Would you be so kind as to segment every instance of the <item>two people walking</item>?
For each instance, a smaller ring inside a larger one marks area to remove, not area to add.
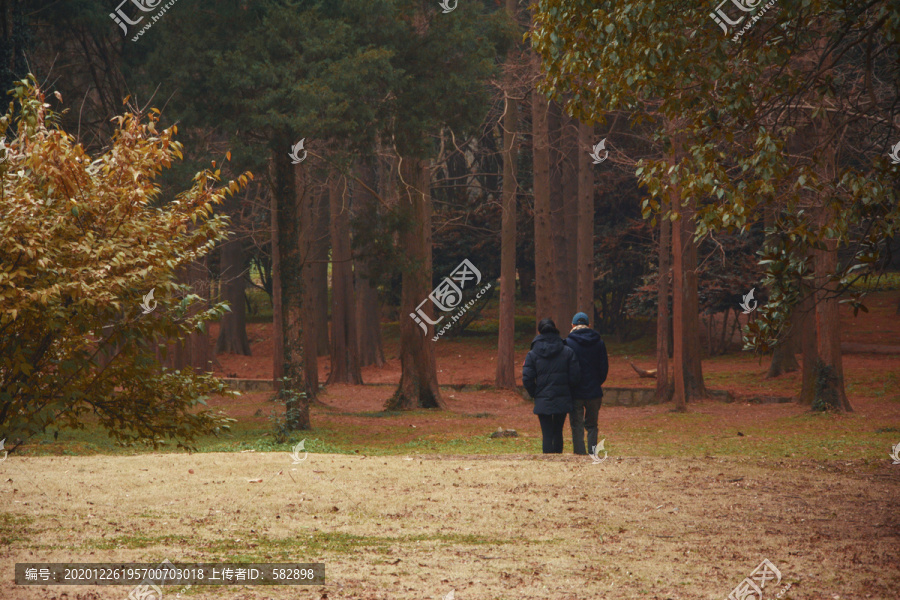
[[[580,312],[572,318],[572,328],[565,340],[561,339],[559,330],[551,319],[543,319],[538,326],[538,335],[534,339],[523,366],[522,383],[535,401],[534,413],[538,416],[542,431],[544,453],[563,453],[563,432],[566,416],[570,414],[574,453],[583,455],[596,446],[598,435],[598,415],[602,400],[602,385],[608,376],[608,358],[605,345],[599,334],[590,327],[586,313]],[[585,429],[587,433],[587,449],[585,445]]]

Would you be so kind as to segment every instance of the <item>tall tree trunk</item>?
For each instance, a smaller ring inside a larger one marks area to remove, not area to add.
[[[326,356],[330,354],[329,332],[328,287],[328,261],[330,246],[330,225],[329,194],[326,186],[320,186],[317,192],[314,217],[315,226],[313,238],[313,249],[311,263],[311,279],[314,289],[312,293],[315,299],[315,305],[312,310],[315,321],[319,325],[316,329],[316,356]]]
[[[592,146],[593,126],[579,122],[577,150],[578,174],[577,229],[577,259],[576,310],[586,312],[593,323],[594,271],[594,176],[592,162],[589,157],[589,150]]]
[[[338,383],[361,384],[362,380],[359,363],[356,326],[356,305],[353,279],[351,243],[349,195],[347,191],[346,178],[335,175],[331,180],[329,190],[331,222],[332,257],[332,317],[331,340],[331,370],[326,384]]]
[[[273,386],[276,393],[280,393],[282,388],[282,379],[284,375],[284,352],[282,306],[282,292],[281,281],[279,231],[278,220],[278,200],[273,190],[270,201],[271,229],[272,281],[273,333]],[[273,179],[275,175],[274,160],[270,167]]]
[[[700,330],[698,283],[698,245],[694,238],[696,226],[695,216],[696,200],[692,197],[684,208],[683,252],[684,304],[682,333],[685,337],[683,346],[684,376],[687,400],[708,397],[702,372],[702,348]]]
[[[358,348],[360,367],[372,365],[380,367],[385,364],[381,331],[381,307],[378,293],[369,276],[371,257],[354,259],[356,307],[357,347]],[[374,221],[378,208],[375,197],[369,189],[357,183],[353,187],[353,198],[354,214],[366,218],[371,215]],[[361,160],[357,164],[357,177],[373,190],[377,187],[377,177],[374,166],[369,161]]]
[[[672,232],[673,264],[673,336],[674,348],[673,359],[674,381],[673,395],[675,403],[675,410],[679,412],[685,412],[688,395],[685,378],[685,337],[684,332],[685,314],[684,290],[685,286],[684,267],[684,232],[686,219],[680,206],[680,193],[673,187],[670,191],[670,202],[673,209],[682,215],[673,223]]]
[[[548,99],[535,89],[532,93],[533,161],[534,224],[535,276],[535,295],[536,321],[546,318],[555,318],[555,278],[551,240],[551,223],[550,142],[548,117],[549,107]]]
[[[798,330],[796,323],[797,319],[792,314],[788,325],[789,329],[784,340],[774,349],[769,369],[765,378],[775,378],[783,374],[797,371],[799,366],[795,355],[798,349],[801,334]]]
[[[246,308],[243,246],[241,240],[233,236],[222,244],[220,252],[220,270],[222,297],[228,303],[231,310],[223,315],[220,324],[220,329],[216,346],[216,353],[233,353],[247,356],[251,355],[246,326]]]
[[[432,275],[432,249],[430,183],[430,168],[429,161],[407,157],[402,160],[400,171],[401,187],[399,197],[401,213],[406,216],[408,225],[401,234],[401,243],[409,262],[403,269],[400,313],[401,379],[398,389],[386,405],[386,409],[445,408],[438,385],[434,345],[430,339],[434,333],[433,327],[429,324],[425,333],[412,317],[431,291]],[[430,301],[423,305],[430,320],[434,320]]]
[[[806,289],[804,299],[794,310],[791,320],[800,327],[800,344],[802,356],[802,369],[801,376],[802,382],[799,403],[812,407],[815,396],[816,368],[818,361],[818,345],[815,318],[815,302],[813,289]]]
[[[319,331],[323,329],[327,332],[328,322],[319,322],[318,317],[317,268],[320,264],[316,260],[318,253],[317,226],[319,194],[316,188],[300,185],[297,189],[300,212],[300,230],[302,294],[301,318],[304,325],[302,334],[304,353],[303,359],[304,383],[308,400],[313,401],[317,398],[319,385],[317,352],[315,352]],[[322,258],[322,265],[326,259]]]
[[[552,317],[560,331],[565,334],[572,315],[566,315],[569,295],[569,280],[570,262],[567,252],[566,206],[563,184],[563,164],[565,156],[561,150],[563,139],[563,126],[565,118],[558,103],[550,101],[548,115],[550,171],[550,183],[551,267],[555,275],[552,293],[553,301]]]
[[[385,363],[381,330],[381,307],[377,290],[367,276],[367,267],[364,261],[358,260],[354,262],[356,273],[356,310],[357,332],[357,344],[360,366],[366,366],[373,365],[377,367],[382,367]]]
[[[670,208],[670,202],[663,200],[660,212],[660,231],[658,255],[659,264],[658,291],[657,340],[656,348],[657,358],[656,393],[657,400],[664,403],[670,400],[674,391],[673,383],[670,381],[668,368],[669,362],[670,333],[669,318],[669,282],[671,267],[671,237],[672,223],[667,214]]]
[[[297,195],[296,176],[302,176],[301,166],[292,165],[284,148],[290,147],[290,139],[285,136],[273,151],[275,175],[274,179],[277,213],[279,264],[281,284],[281,302],[283,345],[283,386],[280,393],[286,404],[286,423],[289,430],[310,429],[309,402],[305,395],[306,389],[303,377],[303,344],[301,314],[302,300],[302,288],[299,225],[300,209]]]
[[[673,358],[674,382],[673,396],[675,403],[675,411],[685,412],[690,390],[686,367],[688,360],[686,355],[691,349],[685,345],[689,338],[686,329],[687,313],[690,309],[687,299],[688,280],[685,271],[686,255],[690,252],[685,243],[693,232],[690,207],[682,206],[680,185],[671,184],[669,190],[669,200],[670,210],[679,215],[672,227],[673,273]],[[672,169],[679,165],[682,148],[679,138],[675,133],[677,128],[675,123],[669,121],[668,126],[673,148],[668,158]]]
[[[559,234],[563,240],[565,255],[564,263],[565,279],[561,295],[562,303],[560,312],[561,318],[565,319],[560,325],[569,327],[574,314],[583,309],[577,304],[578,272],[579,259],[578,252],[579,182],[579,129],[580,123],[567,115],[561,109],[560,118],[559,154],[560,162],[562,215],[563,229]]]
[[[516,385],[514,351],[515,321],[516,261],[517,168],[517,147],[518,105],[516,100],[510,97],[509,92],[512,86],[512,78],[509,78],[507,87],[505,111],[502,122],[503,132],[503,159],[500,292],[498,350],[495,384],[500,389],[514,389]],[[515,18],[516,0],[506,0],[506,10],[511,17]]]
[[[814,250],[816,279],[816,300],[815,317],[818,359],[815,367],[816,377],[815,395],[812,408],[818,410],[833,409],[852,412],[852,408],[848,400],[845,392],[840,341],[840,324],[839,303],[836,292],[837,285],[829,281],[829,275],[835,272],[838,260],[836,239],[825,239],[826,248],[822,250]]]
[[[209,332],[205,327],[202,331],[195,330],[189,335],[190,358],[190,365],[200,372],[207,372],[212,371]],[[205,300],[191,308],[191,314],[196,314],[201,312],[209,306],[209,275],[206,265],[206,260],[201,261],[195,261],[191,263],[189,271],[193,292]]]
[[[796,371],[800,368],[795,355],[801,348],[801,333],[799,329],[798,307],[795,307],[788,321],[788,329],[783,340],[774,350],[766,378],[775,378],[783,374]],[[776,224],[776,215],[774,207],[765,207],[764,212],[764,225],[766,230],[774,228]]]

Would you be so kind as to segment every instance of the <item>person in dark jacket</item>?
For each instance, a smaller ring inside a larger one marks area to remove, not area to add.
[[[608,375],[608,357],[605,345],[599,334],[589,327],[589,320],[585,313],[579,312],[572,319],[573,326],[564,343],[573,350],[578,359],[582,377],[578,386],[573,392],[573,409],[570,423],[572,431],[574,453],[583,455],[593,451],[598,439],[598,415],[603,395],[602,386]],[[585,447],[584,430],[587,429],[587,452]]]
[[[554,322],[550,319],[543,319],[538,326],[539,335],[534,338],[524,364],[522,374],[523,385],[534,399],[534,412],[539,418],[543,439],[543,453],[563,453],[563,432],[566,415],[573,411],[572,391],[578,385],[580,377],[579,363],[573,351],[564,345]]]

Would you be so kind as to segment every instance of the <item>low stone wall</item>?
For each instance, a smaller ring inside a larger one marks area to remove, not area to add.
[[[603,406],[623,406],[630,407],[656,404],[655,390],[651,388],[628,388],[604,387]],[[274,392],[273,380],[259,379],[247,379],[221,378],[231,388],[243,392]],[[456,389],[490,389],[490,386],[452,386]],[[524,396],[528,396],[522,390]]]
[[[273,380],[269,379],[247,379],[225,378],[221,378],[231,389],[243,392],[274,392]]]
[[[609,387],[603,386],[603,393],[602,406],[608,407],[617,406],[633,407],[657,404],[655,390],[650,388],[625,388]]]

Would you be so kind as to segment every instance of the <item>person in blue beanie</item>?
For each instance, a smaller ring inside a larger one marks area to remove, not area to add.
[[[606,380],[609,368],[607,350],[599,333],[589,327],[589,317],[583,312],[578,312],[572,319],[572,329],[563,343],[574,351],[579,363],[581,374],[580,383],[573,392],[573,407],[570,424],[572,431],[574,453],[583,455],[593,451],[598,439],[598,415],[603,396],[602,385]],[[587,432],[587,450],[585,446],[585,428]]]
[[[566,416],[573,411],[572,391],[577,387],[580,377],[579,363],[572,349],[565,346],[552,319],[543,319],[538,326],[539,335],[535,337],[523,366],[522,377],[523,385],[534,399],[534,413],[538,416],[542,430],[543,444],[543,454],[563,452],[563,432]]]

